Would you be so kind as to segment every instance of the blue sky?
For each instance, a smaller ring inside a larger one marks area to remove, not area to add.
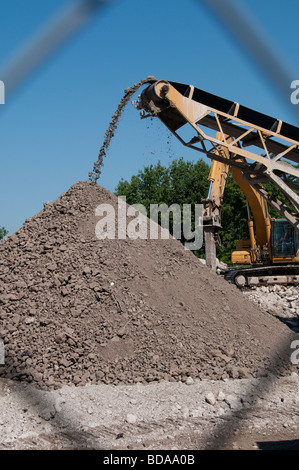
[[[105,131],[125,88],[150,75],[163,79],[189,84],[279,118],[297,125],[296,115],[289,102],[285,102],[238,44],[199,0],[112,0],[104,9],[100,9],[90,22],[33,74],[0,108],[0,155],[1,161],[0,184],[0,226],[4,226],[12,233],[22,226],[24,221],[42,209],[44,202],[53,200],[79,180],[87,180],[103,140]],[[178,157],[193,160],[198,159],[198,153],[184,147],[172,136],[168,145],[169,133],[159,122],[140,121],[138,112],[130,103],[123,115],[105,161],[99,184],[113,192],[120,178],[129,179],[146,165],[160,160],[165,164]],[[0,75],[6,63],[30,37],[64,6],[71,2],[63,0],[0,0]],[[299,79],[298,43],[298,25],[299,3],[293,0],[238,0],[254,17],[274,47],[278,49],[281,59],[291,71],[292,79]]]

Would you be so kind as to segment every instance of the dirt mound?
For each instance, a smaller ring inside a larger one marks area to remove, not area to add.
[[[99,240],[95,235],[95,227],[99,217],[95,217],[95,209],[99,204],[108,203],[117,208],[117,198],[94,182],[86,181],[75,184],[54,202],[45,204],[42,211],[24,223],[23,227],[0,244],[0,303],[1,337],[5,345],[5,364],[0,367],[0,376],[32,382],[38,387],[44,389],[58,388],[63,384],[109,383],[122,384],[160,380],[186,380],[188,376],[204,379],[218,379],[228,377],[244,377],[257,374],[271,363],[290,365],[289,356],[284,358],[280,348],[283,343],[290,344],[289,329],[277,320],[246,301],[239,291],[207,268],[177,240],[130,240]]]

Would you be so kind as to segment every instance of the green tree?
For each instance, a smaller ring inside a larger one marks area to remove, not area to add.
[[[218,258],[229,265],[231,258],[231,254],[236,248],[236,244],[238,240],[249,237],[247,208],[246,199],[242,191],[232,177],[228,175],[224,192],[221,216],[222,230],[219,231],[219,235],[221,240],[221,244],[217,250]]]
[[[141,203],[147,207],[151,204],[159,204],[164,203],[170,206],[172,203],[185,204],[199,203],[203,197],[207,195],[209,167],[205,162],[201,160],[195,163],[189,161],[185,161],[181,158],[172,162],[168,167],[164,166],[159,162],[155,165],[151,165],[138,172],[137,176],[133,176],[130,182],[121,179],[116,188],[116,194],[126,196],[128,204]]]
[[[8,232],[4,227],[0,227],[0,240],[2,240],[8,233]]]

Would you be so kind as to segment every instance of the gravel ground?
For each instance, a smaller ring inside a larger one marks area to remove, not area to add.
[[[294,446],[298,437],[298,394],[299,376],[293,372],[292,375],[278,380],[271,377],[256,379],[213,381],[190,381],[190,383],[174,383],[164,382],[147,385],[138,384],[130,386],[96,385],[89,385],[82,387],[73,387],[65,386],[58,390],[48,392],[37,390],[28,384],[22,385],[2,379],[0,385],[0,449],[51,449],[108,449],[115,450],[200,449],[261,449],[274,444],[279,445],[278,441],[287,441]]]

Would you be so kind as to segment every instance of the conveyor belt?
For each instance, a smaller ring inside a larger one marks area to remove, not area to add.
[[[243,134],[246,126],[257,128],[266,135],[267,142],[267,150],[275,155],[287,151],[287,159],[299,164],[299,128],[286,122],[249,108],[238,103],[221,97],[192,86],[171,81],[156,81],[156,83],[161,82],[168,83],[184,97],[189,97],[190,100],[212,109],[217,113],[224,113],[226,116],[219,116],[223,131],[228,135],[237,138]],[[171,130],[175,132],[188,122],[186,118],[182,115],[176,107],[172,107],[166,106],[165,101],[155,94],[155,83],[143,91],[141,97],[141,107],[147,101],[151,100],[161,107],[157,114],[160,120]],[[252,145],[265,150],[257,129],[240,139],[243,148]],[[203,117],[198,124],[202,125],[217,131],[220,129],[213,113]],[[289,145],[294,145],[294,149],[288,150]]]
[[[299,143],[299,128],[295,126],[277,119],[234,102],[194,87],[192,98],[192,100],[232,116],[252,124],[254,126],[262,127],[262,128],[271,132],[276,132],[280,122],[281,124],[281,128],[279,134],[287,139],[295,140]],[[176,82],[168,81],[172,86],[184,96],[188,94],[190,87],[189,85],[181,84]],[[237,114],[233,114],[235,110]]]
[[[297,215],[299,211],[299,196],[298,192],[299,170],[299,128],[281,120],[251,109],[236,102],[228,100],[190,85],[164,80],[158,80],[149,85],[141,94],[138,108],[149,112],[149,115],[157,116],[174,134],[182,144],[205,154],[210,158],[233,167],[239,168],[248,181],[272,206],[298,230],[299,226]],[[262,185],[265,181],[270,181],[276,185],[292,205],[293,209],[289,209],[279,200],[268,195]],[[186,139],[184,131],[180,129],[188,123],[193,130],[193,137]],[[229,158],[218,152],[219,148],[228,151]]]

